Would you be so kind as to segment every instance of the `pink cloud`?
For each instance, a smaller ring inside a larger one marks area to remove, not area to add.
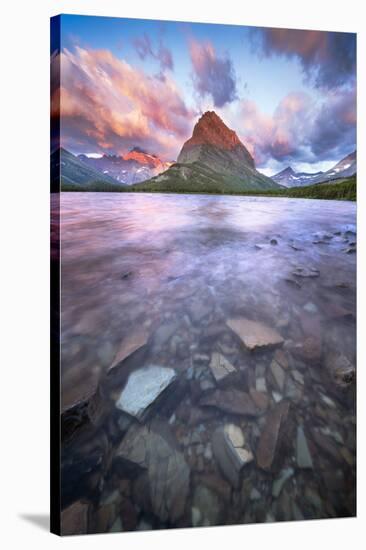
[[[171,77],[165,77],[164,81],[148,75],[142,71],[134,68],[125,61],[117,58],[108,50],[88,50],[76,47],[74,52],[64,49],[61,55],[61,131],[64,145],[80,149],[80,145],[84,144],[83,150],[89,150],[92,145],[98,150],[105,149],[122,152],[133,146],[138,145],[169,158],[176,155],[182,142],[189,135],[193,114],[187,107],[177,86]]]

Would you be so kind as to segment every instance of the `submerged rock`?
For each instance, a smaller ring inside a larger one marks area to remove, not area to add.
[[[181,517],[184,511],[189,488],[190,470],[182,454],[175,447],[174,441],[170,441],[171,437],[171,432],[163,433],[158,424],[152,427],[136,425],[132,426],[116,451],[115,460],[120,461],[138,469],[147,469],[148,487],[151,502],[152,512],[162,521],[174,522]]]
[[[270,367],[271,372],[274,379],[278,388],[281,392],[283,392],[285,383],[285,379],[286,377],[285,372],[282,368],[277,362],[276,360],[272,360]]]
[[[201,398],[199,404],[204,407],[214,407],[225,412],[232,414],[236,414],[246,416],[258,416],[260,412],[255,405],[251,397],[248,393],[237,390],[216,390],[210,394]]]
[[[89,505],[86,503],[81,501],[77,501],[61,512],[61,534],[65,536],[70,535],[77,535],[86,534],[88,531],[88,513]]]
[[[129,414],[139,420],[142,420],[149,408],[168,387],[176,380],[177,376],[175,370],[167,367],[163,367],[156,365],[149,365],[131,373],[124,388],[121,393],[116,403],[116,407],[124,412]]]
[[[297,467],[306,469],[309,468],[313,468],[313,463],[311,455],[309,449],[306,437],[302,426],[298,426],[297,431],[297,438],[296,453]]]
[[[244,448],[245,440],[243,432],[239,427],[232,424],[228,424],[223,427],[218,428],[214,433],[212,439],[212,447],[214,455],[224,475],[234,488],[238,488],[240,483],[240,473],[243,467],[254,459],[250,450]]]
[[[286,433],[288,426],[288,419],[290,407],[290,403],[287,401],[282,401],[267,413],[266,423],[260,437],[256,453],[257,465],[264,470],[269,471],[276,468],[279,456],[283,449],[285,436],[289,436]]]
[[[346,389],[355,382],[356,373],[354,365],[348,360],[348,358],[341,354],[337,354],[336,352],[331,352],[326,358],[325,362],[325,366],[330,376],[332,381],[335,385],[341,389]]]
[[[297,267],[292,273],[294,276],[304,278],[315,278],[320,276],[320,272],[318,269],[309,267]]]
[[[322,355],[322,341],[319,335],[313,335],[306,338],[302,343],[298,343],[293,346],[291,350],[294,356],[299,358],[305,361],[311,363],[319,363],[321,359]]]
[[[242,341],[247,349],[252,350],[260,348],[282,344],[284,340],[280,334],[275,330],[267,326],[262,323],[244,318],[237,318],[233,319],[230,319],[226,322],[230,329],[236,333]]]
[[[131,332],[123,339],[117,352],[111,365],[108,370],[109,372],[113,369],[128,357],[136,351],[146,345],[149,335],[145,329],[141,327]]]
[[[220,353],[214,352],[212,355],[210,365],[209,365],[216,382],[220,382],[224,380],[227,376],[236,371],[235,367],[222,355]]]

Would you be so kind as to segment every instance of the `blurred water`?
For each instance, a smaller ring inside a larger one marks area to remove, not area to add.
[[[356,205],[351,202],[226,196],[95,193],[62,193],[61,198],[61,329],[62,351],[62,398],[67,401],[67,395],[93,371],[102,372],[109,368],[123,338],[143,325],[151,335],[146,361],[170,366],[183,373],[192,363],[192,354],[209,353],[210,349],[202,345],[203,335],[209,326],[224,326],[229,317],[240,316],[260,321],[280,331],[287,344],[301,342],[310,334],[321,335],[325,351],[343,354],[354,364],[356,351],[355,311],[356,307]],[[354,406],[347,401],[329,421],[337,431],[346,411],[352,418]],[[306,406],[315,390],[326,394],[315,374],[307,386]],[[160,342],[157,330],[167,323],[175,328],[170,337]],[[320,276],[305,278],[293,275],[299,268],[318,270]],[[247,365],[255,372],[256,359],[247,358]],[[231,361],[241,363],[240,351]],[[231,344],[223,333],[223,343]],[[181,343],[184,351],[176,352]],[[328,515],[323,511],[319,517]]]

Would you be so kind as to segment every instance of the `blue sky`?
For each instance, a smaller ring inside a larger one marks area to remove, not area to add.
[[[169,160],[175,160],[185,140],[190,137],[197,118],[206,110],[215,110],[228,126],[233,128],[254,157],[258,168],[269,175],[289,165],[299,170],[313,170],[326,169],[355,149],[356,117],[356,63],[355,38],[354,34],[255,28],[251,27],[62,15],[61,20],[61,77],[61,129],[63,145],[74,153],[104,153],[123,154],[136,145]]]

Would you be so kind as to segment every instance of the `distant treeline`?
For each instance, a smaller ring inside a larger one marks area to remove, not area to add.
[[[317,184],[303,187],[299,187],[284,189],[258,190],[251,190],[240,192],[226,192],[221,189],[206,191],[202,189],[198,192],[192,191],[192,188],[174,187],[174,190],[170,189],[163,189],[156,190],[150,187],[144,187],[142,183],[137,186],[119,186],[102,182],[97,182],[84,186],[68,183],[62,183],[61,190],[78,192],[82,191],[95,192],[143,192],[176,193],[181,194],[185,193],[194,194],[221,194],[247,196],[256,196],[305,198],[335,200],[345,200],[356,201],[356,176],[351,177],[343,180],[337,180],[332,183]]]

